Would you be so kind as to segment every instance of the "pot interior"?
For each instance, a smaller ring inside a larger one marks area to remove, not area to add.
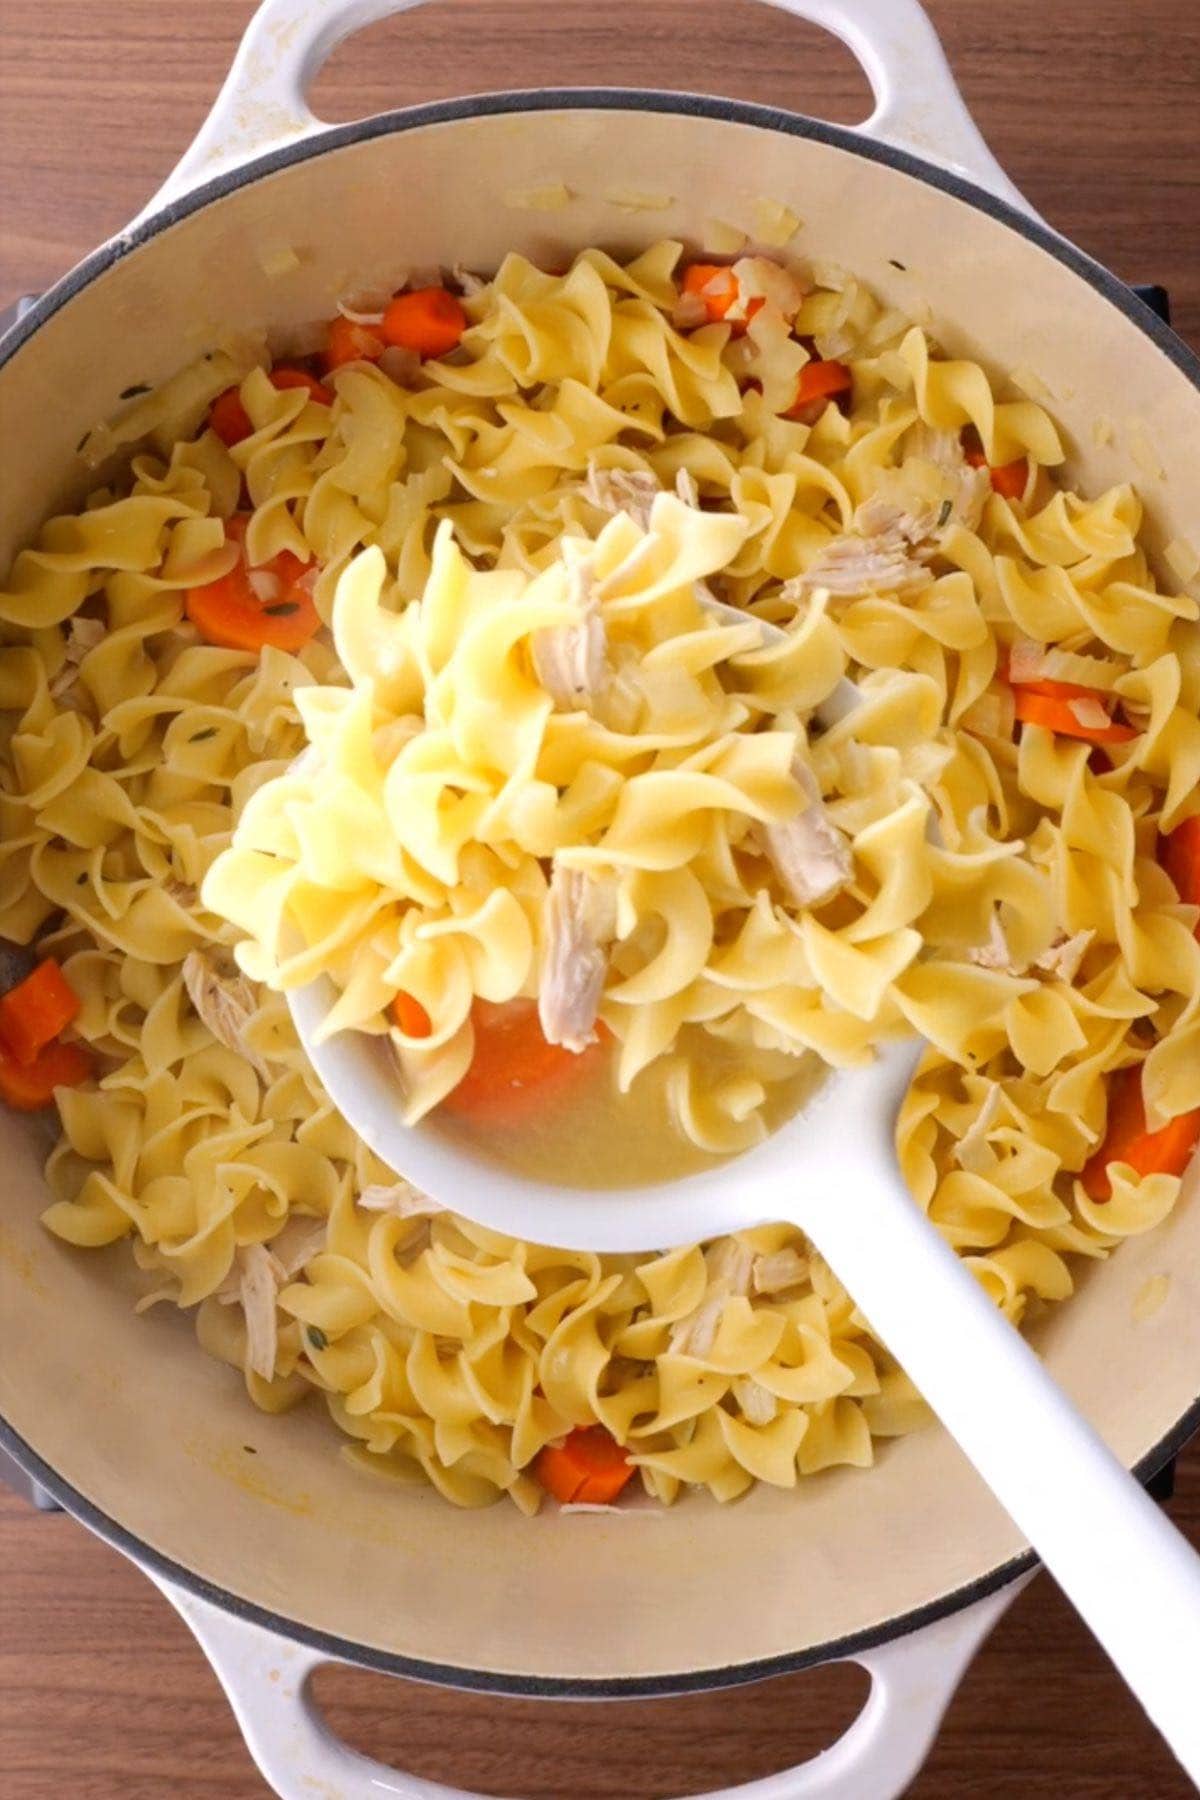
[[[765,1487],[728,1509],[694,1498],[665,1513],[524,1519],[513,1508],[458,1513],[428,1491],[370,1479],[338,1458],[336,1435],[317,1408],[270,1419],[252,1409],[235,1373],[199,1352],[188,1321],[161,1307],[135,1318],[125,1251],[75,1252],[41,1231],[41,1144],[26,1123],[0,1115],[8,1175],[0,1229],[0,1410],[14,1432],[84,1500],[164,1560],[282,1621],[373,1654],[501,1682],[682,1684],[881,1631],[984,1580],[1022,1552],[1021,1539],[943,1432],[933,1429],[883,1448],[874,1471],[831,1471],[786,1494]],[[626,255],[665,235],[705,248],[714,218],[759,233],[767,202],[782,202],[804,222],[789,252],[835,259],[928,326],[947,348],[1016,378],[1053,410],[1072,448],[1068,475],[1088,489],[1133,479],[1148,506],[1151,544],[1184,535],[1200,514],[1200,395],[1178,361],[1045,245],[957,194],[854,147],[846,135],[749,109],[677,97],[566,96],[429,109],[337,133],[109,253],[15,350],[0,373],[6,437],[23,449],[4,486],[0,566],[48,512],[90,485],[72,447],[134,384],[158,382],[231,330],[294,326],[328,314],[339,294],[436,263],[491,270],[510,248],[550,264],[588,243]],[[1200,1210],[1191,1194],[1162,1228],[1079,1274],[1079,1294],[1036,1334],[1055,1376],[1130,1464],[1173,1434],[1200,1392]],[[555,210],[532,210],[519,196],[561,183],[571,197]],[[1138,1299],[1154,1276],[1168,1276],[1165,1301],[1147,1318]],[[266,272],[285,247],[298,259],[284,276]]]

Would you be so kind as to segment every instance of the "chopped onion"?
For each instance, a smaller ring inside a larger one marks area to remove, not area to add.
[[[379,368],[391,380],[401,386],[410,385],[419,373],[421,366],[420,357],[412,350],[404,346],[390,345],[383,352],[378,361]]]
[[[299,358],[317,354],[325,349],[327,338],[327,325],[322,321],[312,321],[284,328],[272,334],[272,344],[276,355],[288,358]]]
[[[671,318],[674,328],[683,331],[690,330],[705,323],[708,316],[702,295],[689,290],[681,295],[672,312]]]
[[[339,299],[337,303],[337,310],[339,315],[351,322],[363,326],[372,326],[382,323],[384,315],[384,310],[358,310],[351,307],[344,301]]]
[[[247,580],[256,597],[263,602],[277,601],[283,590],[283,586],[278,576],[267,570],[261,569],[251,569],[247,575]]]
[[[1069,709],[1076,721],[1082,728],[1090,730],[1107,728],[1112,722],[1109,713],[1099,701],[1088,698],[1080,697],[1070,699],[1067,703]]]
[[[1019,685],[1045,678],[1045,661],[1046,647],[1022,635],[1016,638],[1011,648],[1009,658],[1009,678],[1014,684]]]

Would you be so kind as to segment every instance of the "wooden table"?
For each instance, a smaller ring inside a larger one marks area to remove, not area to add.
[[[1200,341],[1200,75],[1200,11],[1183,0],[929,0],[969,104],[1010,174],[1050,220],[1125,277],[1168,284],[1179,330]],[[214,1679],[185,1629],[147,1581],[66,1517],[38,1515],[0,1493],[0,1790],[7,1800],[162,1800],[248,1800],[265,1795]],[[0,92],[0,303],[43,286],[137,210],[190,138],[222,76],[251,6],[237,0],[6,0]],[[318,110],[339,120],[426,98],[508,86],[614,83],[713,90],[853,122],[866,113],[866,83],[841,45],[748,0],[443,0],[444,4],[371,30],[340,49],[317,85]],[[497,1701],[424,1689],[355,1671],[329,1671],[321,1689],[335,1727],[362,1747],[430,1778],[540,1800],[646,1800],[746,1781],[814,1753],[850,1720],[865,1684],[854,1670],[829,1668],[718,1696],[597,1708]],[[1017,1603],[971,1670],[913,1795],[922,1800],[968,1795],[1077,1800],[1180,1800],[1192,1790],[1048,1580],[1042,1577]],[[1172,1514],[1200,1545],[1200,1447],[1181,1457]]]

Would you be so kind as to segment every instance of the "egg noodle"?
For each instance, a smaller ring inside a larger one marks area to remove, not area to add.
[[[471,325],[457,354],[412,370],[353,362],[329,378],[334,404],[270,384],[265,350],[221,349],[116,420],[102,447],[136,446],[122,473],[20,553],[1,597],[0,935],[56,957],[83,1004],[72,1030],[95,1054],[96,1080],[56,1093],[62,1132],[47,1162],[49,1230],[81,1248],[128,1240],[152,1303],[193,1309],[202,1347],[242,1370],[252,1400],[280,1412],[317,1390],[363,1466],[431,1483],[455,1504],[540,1503],[533,1459],[573,1426],[601,1423],[629,1450],[654,1499],[696,1484],[721,1500],[840,1464],[870,1464],[874,1441],[920,1424],[924,1407],[823,1262],[791,1227],[769,1227],[651,1258],[570,1253],[511,1241],[432,1206],[374,1159],[335,1112],[298,1046],[280,987],[327,970],[340,990],[329,1028],[389,1029],[385,1006],[399,986],[422,1001],[433,1027],[423,1044],[394,1029],[410,1118],[436,1104],[470,1062],[472,1000],[536,994],[553,882],[568,875],[613,884],[599,1015],[618,1043],[621,1080],[675,1055],[675,1114],[695,1143],[736,1151],[761,1132],[762,1084],[698,1081],[677,1048],[685,1024],[777,1057],[859,1061],[882,1036],[915,1030],[929,1042],[898,1127],[910,1190],[1011,1319],[1072,1293],[1071,1258],[1099,1258],[1170,1213],[1181,1181],[1114,1162],[1104,1202],[1078,1179],[1104,1133],[1108,1074],[1138,1064],[1151,1125],[1200,1106],[1200,944],[1156,847],[1193,810],[1200,771],[1200,607],[1158,588],[1138,539],[1142,507],[1127,485],[1087,500],[1055,483],[1063,446],[1039,405],[998,400],[977,364],[951,360],[852,278],[741,263],[742,294],[765,300],[741,334],[687,316],[670,242],[623,266],[591,249],[557,277],[514,255],[463,300]],[[184,593],[232,564],[223,521],[248,505],[248,560],[313,559],[324,631],[296,652],[216,648],[184,616]],[[1092,691],[1133,727],[1105,748],[1014,718],[1009,666]],[[852,399],[803,421],[786,415],[809,349],[852,369]],[[230,450],[203,424],[209,403],[235,381],[252,430]],[[997,492],[962,448],[965,429],[993,468],[1022,464],[1021,492]],[[859,703],[823,729],[812,715],[848,675]]]

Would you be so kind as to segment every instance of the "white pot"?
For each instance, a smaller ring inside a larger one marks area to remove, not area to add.
[[[498,1693],[592,1696],[666,1694],[742,1681],[832,1658],[854,1657],[875,1677],[868,1707],[840,1744],[808,1766],[737,1791],[756,1800],[887,1800],[912,1779],[965,1663],[1030,1563],[1020,1536],[940,1430],[888,1445],[874,1471],[828,1473],[787,1494],[764,1488],[729,1510],[692,1500],[662,1516],[522,1518],[513,1508],[459,1514],[432,1494],[368,1481],[339,1461],[329,1423],[315,1411],[266,1420],[250,1413],[228,1370],[200,1354],[186,1319],[131,1314],[124,1251],[81,1256],[41,1231],[39,1147],[19,1119],[3,1117],[8,1183],[0,1230],[0,1443],[71,1511],[145,1567],[192,1625],[223,1680],[262,1772],[281,1794],[448,1796],[450,1790],[387,1772],[336,1744],[316,1722],[306,1684],[312,1666],[331,1658]],[[422,107],[331,130],[312,119],[303,94],[328,51],[347,32],[417,0],[268,0],[252,21],[224,90],[193,148],[146,214],[47,293],[0,347],[0,400],[7,442],[23,447],[1,502],[0,565],[47,511],[87,486],[72,446],[136,383],[160,381],[229,328],[296,325],[330,313],[339,292],[430,263],[492,269],[512,247],[546,262],[589,242],[627,253],[664,234],[703,244],[706,219],[750,220],[756,196],[785,201],[805,222],[802,246],[859,272],[898,307],[927,308],[946,348],[1044,381],[1073,450],[1069,475],[1091,489],[1132,477],[1147,500],[1152,545],[1186,534],[1200,516],[1200,364],[1122,285],[1034,219],[973,128],[917,0],[782,0],[847,39],[868,72],[879,106],[857,133],[722,99],[612,91],[508,94]],[[1080,1276],[1080,1292],[1038,1337],[1054,1374],[1128,1464],[1150,1469],[1174,1451],[1200,1420],[1200,1208],[1183,1203],[1164,1227]],[[557,213],[515,209],[505,196],[560,180],[576,197]],[[1133,1302],[1151,1276],[1170,1272],[1167,1302],[1139,1324]],[[628,213],[604,197],[621,189],[670,197],[661,211]],[[299,255],[293,274],[271,279],[263,254],[288,245]],[[1116,419],[1112,443],[1092,435],[1098,417]]]

